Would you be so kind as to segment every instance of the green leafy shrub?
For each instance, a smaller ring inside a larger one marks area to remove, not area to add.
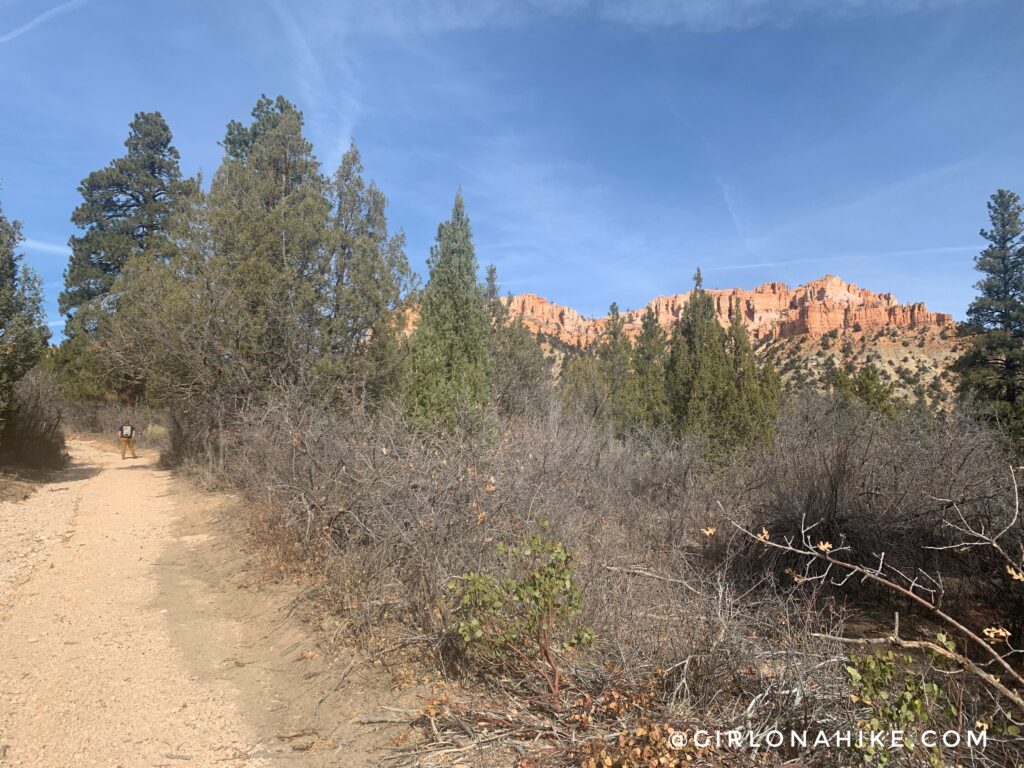
[[[513,668],[524,665],[542,677],[557,704],[560,676],[557,654],[575,647],[588,646],[594,641],[592,629],[572,631],[573,619],[580,613],[581,589],[573,575],[572,556],[563,544],[534,535],[513,546],[499,544],[498,548],[503,574],[498,578],[488,573],[469,572],[448,588],[460,594],[456,614],[459,620],[458,632],[464,644],[467,656],[477,661]]]
[[[904,749],[925,764],[942,765],[942,756],[939,747],[926,748],[911,735],[918,729],[929,728],[942,714],[953,718],[956,713],[951,704],[943,701],[943,693],[937,684],[928,681],[914,669],[914,660],[911,656],[897,653],[890,649],[879,649],[872,653],[851,655],[846,671],[850,681],[851,699],[863,707],[863,715],[857,724],[865,733],[900,730],[908,733]],[[871,745],[869,740],[860,748],[866,763],[883,766],[891,764],[895,758],[892,748]]]

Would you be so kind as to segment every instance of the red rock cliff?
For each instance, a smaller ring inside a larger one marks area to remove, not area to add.
[[[766,283],[750,291],[739,289],[710,289],[706,291],[714,298],[720,322],[727,325],[730,306],[739,302],[752,338],[786,338],[801,335],[819,337],[833,330],[875,330],[887,327],[914,328],[947,326],[953,322],[950,314],[929,312],[923,303],[901,304],[889,293],[876,293],[860,288],[832,275],[793,288],[778,282]],[[509,307],[512,315],[521,317],[528,328],[558,338],[568,344],[586,347],[598,340],[608,318],[587,318],[572,309],[555,304],[531,293],[511,297]],[[689,297],[689,292],[670,296],[659,296],[647,305],[653,309],[661,326],[669,331]],[[638,333],[645,308],[622,312],[628,334],[634,336]]]

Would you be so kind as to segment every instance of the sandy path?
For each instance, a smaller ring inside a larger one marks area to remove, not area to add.
[[[302,628],[281,620],[286,595],[252,589],[244,559],[216,527],[223,499],[195,492],[155,465],[153,455],[123,462],[113,450],[76,440],[70,445],[77,462],[62,481],[44,487],[14,512],[10,504],[0,505],[0,529],[8,518],[15,520],[0,537],[0,586],[0,766],[163,766],[366,765],[391,733],[368,733],[356,723],[361,713],[379,711],[380,680],[353,678],[314,719],[313,707],[343,659],[325,658]]]

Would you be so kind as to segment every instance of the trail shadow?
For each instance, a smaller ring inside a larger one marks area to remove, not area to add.
[[[102,470],[98,467],[90,464],[80,464],[73,461],[70,466],[62,471],[57,479],[60,482],[86,480],[98,474]]]

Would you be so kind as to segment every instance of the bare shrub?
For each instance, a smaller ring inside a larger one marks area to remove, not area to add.
[[[0,436],[0,457],[28,467],[39,468],[61,468],[66,462],[62,426],[64,415],[64,403],[54,377],[36,367],[15,383],[13,391],[13,406],[8,420],[2,424]]]
[[[955,541],[954,521],[990,526],[1005,513],[1007,475],[997,475],[1004,455],[998,442],[968,418],[953,414],[940,421],[919,413],[876,419],[823,397],[796,401],[781,417],[774,445],[737,458],[730,467],[708,467],[698,446],[656,434],[619,438],[593,420],[551,409],[486,422],[467,431],[426,434],[409,428],[400,412],[386,409],[345,414],[298,389],[285,389],[271,405],[249,410],[222,432],[224,477],[246,491],[258,511],[263,540],[316,580],[309,592],[342,622],[338,632],[378,655],[415,645],[450,675],[471,673],[553,717],[570,717],[596,735],[655,717],[752,730],[851,727],[859,715],[850,695],[848,632],[876,620],[886,591],[845,590],[830,582],[793,579],[802,554],[782,551],[774,559],[732,522],[776,540],[808,520],[821,520],[814,532],[863,553],[886,552],[896,567],[946,569],[950,601],[984,589],[957,551],[938,548]],[[533,534],[566,549],[580,594],[575,626],[594,630],[592,648],[551,645],[560,681],[524,665],[485,663],[467,647],[455,588],[468,573],[503,573],[498,544],[517,544]],[[984,712],[983,702],[969,691],[961,712]],[[634,705],[616,710],[609,703],[619,692]]]

